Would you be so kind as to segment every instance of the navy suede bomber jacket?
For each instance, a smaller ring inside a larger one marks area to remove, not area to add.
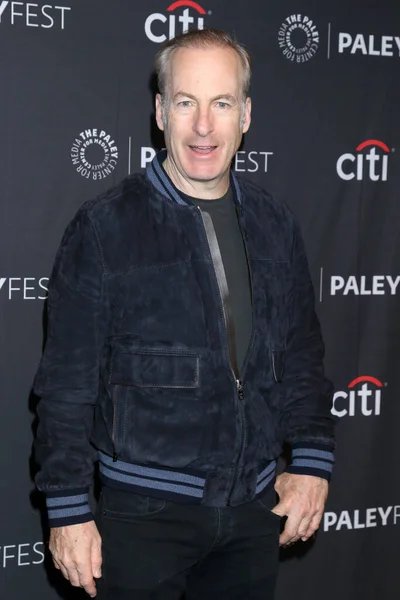
[[[250,181],[230,175],[251,277],[253,332],[239,381],[232,370],[228,348],[227,326],[218,275],[200,209],[178,193],[162,167],[164,155],[159,153],[144,174],[130,176],[108,192],[82,206],[66,230],[55,261],[49,288],[47,342],[33,387],[38,396],[39,425],[34,449],[40,468],[35,483],[46,495],[50,526],[85,522],[93,519],[87,498],[97,460],[102,484],[147,495],[217,507],[249,502],[273,485],[277,459],[286,441],[293,450],[289,473],[312,475],[329,479],[333,464],[334,422],[331,414],[332,384],[324,377],[323,362],[324,348],[314,307],[314,296],[299,227],[290,210]]]

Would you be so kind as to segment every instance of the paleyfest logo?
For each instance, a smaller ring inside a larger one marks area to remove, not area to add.
[[[328,511],[324,513],[323,524],[323,532],[329,532],[345,530],[356,530],[368,528],[383,527],[394,525],[396,526],[400,518],[400,505],[391,505],[393,506],[364,508],[365,509],[345,510],[338,512]]]
[[[330,283],[330,292],[331,296],[338,295],[346,296],[351,295],[375,296],[382,295],[391,295],[393,296],[397,294],[397,289],[400,283],[400,276],[382,275],[374,275],[370,276],[362,275],[352,275],[345,277],[338,275],[332,275]]]
[[[0,299],[6,299],[11,300],[15,299],[28,300],[45,300],[48,295],[48,287],[49,277],[0,277]]]
[[[46,29],[55,28],[65,30],[65,15],[66,11],[71,11],[71,7],[67,6],[55,6],[51,5],[17,1],[2,0],[0,3],[0,26],[7,23],[10,25],[20,25],[30,27]]]
[[[360,53],[364,55],[386,57],[400,57],[400,36],[375,35],[373,34],[366,35],[359,33],[355,35],[341,31],[338,36],[338,54],[348,53],[353,54]]]
[[[313,22],[308,16],[300,14],[293,14],[286,18],[282,24],[278,33],[278,43],[285,57],[292,62],[301,63],[305,62],[312,58],[316,53],[318,49],[320,39],[318,30]]]
[[[45,559],[45,546],[42,541],[38,541],[33,543],[33,542],[13,544],[0,544],[0,566],[4,569],[10,567],[20,567],[32,565],[39,565],[43,563]]]
[[[270,161],[269,158],[275,154],[271,151],[256,151],[254,150],[250,151],[240,150],[242,151],[237,151],[233,159],[232,166],[235,172],[247,172],[251,173],[259,171],[267,173]],[[145,147],[141,146],[141,156],[140,165],[142,169],[146,168],[148,164],[152,162],[156,154],[156,150],[151,147]],[[131,143],[131,137],[130,141],[129,148]]]
[[[145,22],[144,28],[147,38],[154,43],[163,43],[168,39],[172,39],[177,35],[188,32],[190,27],[200,30],[204,29],[204,16],[207,12],[198,3],[191,0],[177,0],[166,9],[168,16],[162,13],[153,13],[148,16]],[[181,11],[178,14],[178,9],[184,9]]]
[[[73,163],[76,167],[77,172],[86,179],[97,180],[103,179],[110,175],[117,165],[118,155],[118,148],[114,140],[106,131],[97,129],[88,129],[79,133],[72,145],[70,155]]]

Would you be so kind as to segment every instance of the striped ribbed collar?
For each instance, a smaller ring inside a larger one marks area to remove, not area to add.
[[[167,197],[178,204],[187,206],[192,205],[185,199],[184,195],[181,195],[162,166],[167,154],[166,150],[162,150],[156,154],[156,155],[150,164],[146,167],[146,176],[150,181],[162,195]],[[238,181],[231,170],[230,175],[231,184],[235,192],[235,197],[240,205],[242,198]]]

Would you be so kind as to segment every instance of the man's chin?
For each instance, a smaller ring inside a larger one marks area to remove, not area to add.
[[[223,171],[220,165],[194,165],[189,163],[185,171],[190,178],[195,181],[213,181],[222,177],[223,175]]]
[[[222,173],[191,172],[186,173],[192,181],[203,182],[209,182],[214,181],[222,177]]]

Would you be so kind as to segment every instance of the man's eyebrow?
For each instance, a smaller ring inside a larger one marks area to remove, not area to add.
[[[220,94],[212,99],[212,101],[214,101],[222,99],[228,100],[232,102],[237,102],[237,98],[233,95],[229,93],[224,93],[226,94]]]
[[[216,96],[211,99],[211,102],[222,99],[228,100],[232,102],[237,102],[237,98],[233,95],[229,93],[224,93],[226,94],[220,94]],[[193,94],[187,93],[183,91],[179,91],[173,96],[173,100],[175,100],[179,97],[186,97],[194,100],[198,100],[197,99]]]
[[[174,94],[173,99],[174,101],[177,97],[182,96],[186,97],[196,100],[196,97],[190,94],[183,91],[178,91],[178,92]]]

